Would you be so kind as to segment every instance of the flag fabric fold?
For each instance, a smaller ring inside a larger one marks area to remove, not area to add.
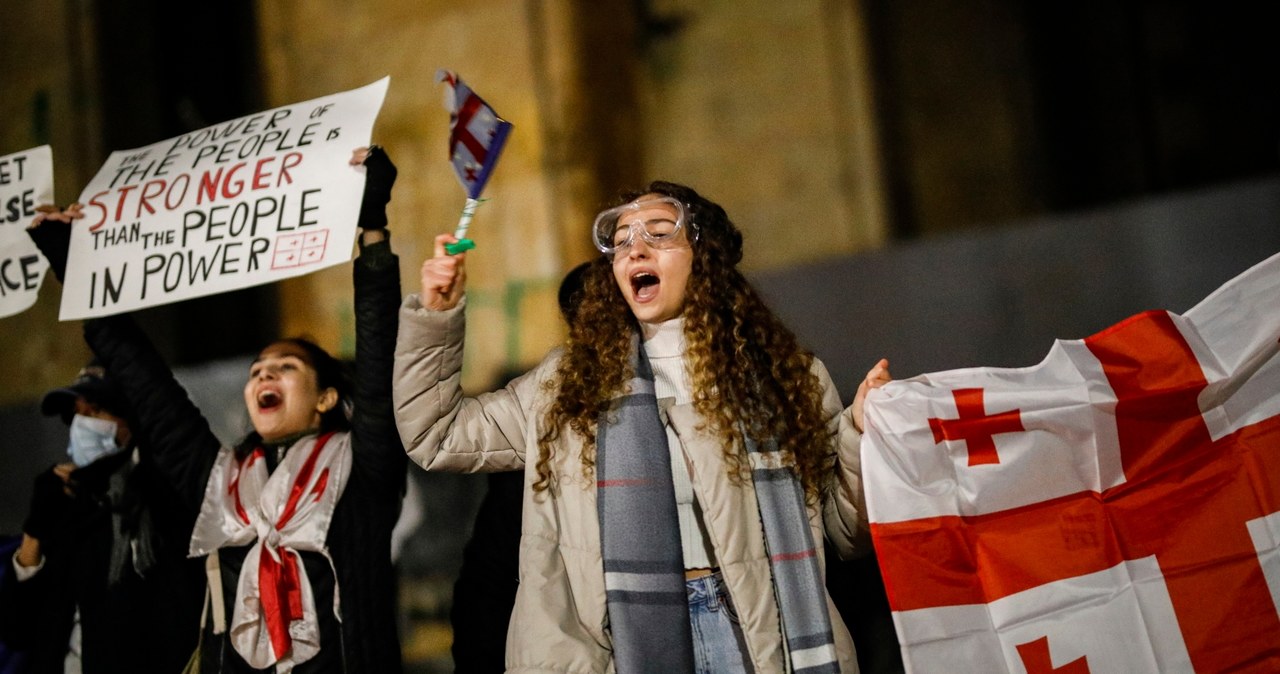
[[[512,127],[511,123],[499,117],[496,112],[453,72],[441,69],[437,74],[437,81],[446,83],[445,107],[450,113],[449,154],[455,173],[470,199],[478,199],[486,184],[497,161]]]
[[[920,672],[949,671],[960,661],[967,672],[1059,672],[1280,671],[1280,313],[1280,258],[1277,254],[1232,280],[1182,316],[1164,311],[1144,312],[1083,340],[1057,341],[1041,364],[1025,368],[972,368],[924,375],[893,383],[869,395],[863,465],[872,532],[907,669]]]

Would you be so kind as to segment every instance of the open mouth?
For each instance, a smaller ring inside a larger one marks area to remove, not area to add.
[[[260,410],[271,410],[281,405],[282,399],[278,392],[269,390],[265,390],[260,392],[257,397],[257,404]]]
[[[641,271],[632,275],[630,279],[632,285],[634,297],[639,301],[646,301],[656,296],[660,282],[659,278],[655,275],[646,271]]]

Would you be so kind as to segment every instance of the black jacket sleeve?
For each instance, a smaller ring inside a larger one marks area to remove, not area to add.
[[[172,482],[184,505],[197,513],[203,498],[205,485],[221,444],[206,420],[179,383],[150,340],[127,314],[87,320],[84,329],[86,341],[133,407],[132,429],[139,445],[147,450],[158,469]]]
[[[180,494],[184,504],[197,511],[202,500],[206,481],[220,444],[202,415],[176,380],[150,340],[127,314],[86,321],[84,325],[85,338],[92,351],[121,389],[134,410],[131,427],[138,445],[144,448]],[[47,220],[26,231],[49,260],[59,280],[64,278],[71,224]]]
[[[356,348],[353,395],[352,440],[354,455],[353,469],[385,496],[387,504],[398,512],[404,485],[407,461],[395,423],[392,399],[392,372],[401,296],[398,257],[391,252],[389,239],[363,247],[353,266],[355,294]]]
[[[0,642],[12,649],[28,652],[29,657],[42,662],[66,653],[66,646],[73,627],[75,609],[71,580],[66,578],[65,570],[59,560],[51,559],[46,555],[45,566],[31,578],[25,581],[17,581],[13,567],[14,548],[7,547],[0,560],[7,567],[0,571]]]

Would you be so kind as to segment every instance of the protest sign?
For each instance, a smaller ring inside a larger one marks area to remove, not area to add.
[[[36,215],[38,206],[53,203],[53,169],[51,149],[47,145],[0,157],[0,317],[10,316],[26,310],[36,302],[40,285],[49,265],[25,231]]]
[[[347,164],[353,150],[368,143],[390,79],[386,78],[364,87],[231,120],[141,148],[113,153],[79,197],[86,217],[74,225],[59,319],[69,320],[109,315],[263,284],[309,273],[350,260],[364,183],[364,169]]]

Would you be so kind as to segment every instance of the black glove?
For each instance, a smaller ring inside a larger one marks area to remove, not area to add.
[[[35,478],[33,492],[27,517],[23,525],[23,531],[33,538],[40,540],[46,539],[64,525],[70,513],[73,500],[65,491],[66,483],[52,468],[42,472]]]
[[[358,222],[358,226],[365,230],[384,229],[388,222],[385,209],[391,198],[391,191],[397,176],[397,170],[381,146],[371,145],[363,164],[366,168],[366,180]]]
[[[34,227],[26,230],[30,237],[50,263],[50,267],[59,282],[63,282],[66,268],[71,232],[71,223],[54,220],[46,219]]]

